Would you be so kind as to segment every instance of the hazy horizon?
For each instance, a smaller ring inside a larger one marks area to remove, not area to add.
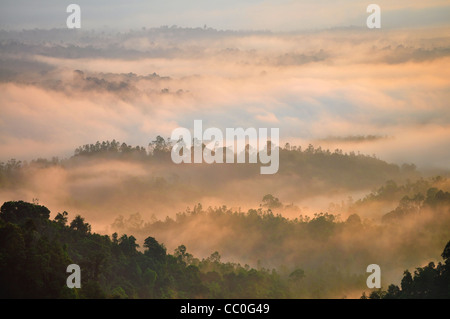
[[[366,9],[370,3],[366,1],[337,1],[323,0],[319,2],[311,0],[297,1],[284,0],[280,1],[271,0],[217,1],[196,0],[187,2],[181,0],[159,1],[141,1],[105,0],[92,2],[86,0],[70,1],[46,0],[31,4],[25,0],[4,0],[0,14],[0,29],[56,28],[65,27],[66,7],[71,3],[77,3],[82,9],[82,27],[88,29],[109,28],[117,30],[125,30],[157,27],[162,25],[201,28],[205,25],[220,29],[241,30],[265,30],[282,31],[313,30],[326,28],[356,26],[364,27],[367,16]],[[449,25],[448,17],[450,6],[446,0],[420,1],[409,1],[405,0],[395,1],[380,0],[376,2],[383,10],[383,28],[403,28]]]
[[[92,273],[96,281],[101,262],[115,264],[92,286],[110,296],[180,297],[193,296],[245,296],[225,287],[239,273],[248,275],[248,291],[252,291],[253,270],[231,266],[231,276],[213,251],[221,251],[224,261],[242,262],[258,268],[259,288],[269,296],[358,296],[364,283],[368,263],[381,263],[385,283],[399,283],[404,267],[416,267],[438,259],[448,240],[450,219],[450,1],[377,1],[381,9],[381,29],[367,27],[367,1],[320,0],[164,1],[81,0],[81,29],[66,28],[68,1],[52,0],[36,1],[4,0],[0,6],[0,204],[6,203],[0,214],[0,235],[23,240],[22,234],[41,235],[18,219],[38,213],[56,220],[39,220],[39,232],[60,236],[51,243],[62,263],[70,259],[60,246],[67,248],[74,260],[90,263],[100,247]],[[177,127],[193,130],[195,120],[202,120],[203,132],[210,127],[225,132],[227,128],[279,129],[279,159],[276,174],[260,174],[261,163],[219,164],[174,164],[169,138]],[[170,278],[164,279],[168,270],[187,281],[175,289]],[[90,232],[129,234],[118,238],[94,235]],[[201,261],[178,249],[182,243]],[[17,251],[1,245],[13,261]],[[260,268],[276,267],[282,277]],[[148,251],[141,246],[150,235],[158,241],[147,241]],[[323,278],[333,283],[330,290]],[[116,270],[127,269],[118,277]],[[135,249],[140,243],[143,253]]]
[[[195,118],[203,120],[205,128],[217,127],[223,130],[228,127],[280,127],[280,145],[288,143],[305,147],[310,143],[325,148],[373,154],[387,161],[398,163],[413,163],[423,169],[447,169],[450,161],[450,114],[448,106],[449,69],[450,41],[448,29],[398,30],[342,29],[292,33],[222,32],[210,29],[157,28],[117,34],[59,29],[55,30],[0,32],[1,121],[0,160],[5,161],[11,158],[29,160],[39,157],[70,157],[77,146],[99,141],[116,139],[134,145],[145,146],[158,135],[168,138],[175,127],[192,129]],[[74,70],[82,71],[76,77]]]

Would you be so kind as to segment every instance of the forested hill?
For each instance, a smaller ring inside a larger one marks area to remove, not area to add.
[[[298,175],[307,180],[316,179],[331,182],[337,182],[349,187],[360,187],[372,183],[378,185],[389,179],[408,178],[419,177],[414,164],[404,164],[400,166],[388,163],[379,159],[374,155],[366,155],[353,152],[345,153],[340,149],[331,150],[309,144],[307,148],[303,149],[299,146],[292,146],[288,143],[280,149],[280,168],[278,173],[282,175]],[[171,163],[170,153],[173,143],[170,139],[165,139],[159,136],[148,145],[148,151],[142,146],[131,147],[125,143],[120,143],[115,140],[84,145],[77,148],[74,153],[74,157],[91,157],[122,158],[146,160],[161,163]],[[252,176],[260,174],[259,165],[238,164],[231,169],[237,171],[236,176]],[[217,165],[203,165],[207,167],[213,166],[217,171]],[[247,146],[247,153],[250,146]]]
[[[76,148],[73,156],[67,159],[39,159],[26,163],[15,160],[11,160],[5,163],[0,163],[0,187],[11,187],[23,185],[27,180],[29,173],[26,168],[41,169],[56,167],[62,167],[65,171],[84,166],[88,169],[94,164],[119,162],[138,165],[148,172],[152,172],[152,177],[157,176],[163,181],[169,183],[175,180],[177,184],[188,184],[194,186],[194,190],[211,195],[234,189],[234,182],[248,187],[252,196],[252,189],[264,186],[264,190],[254,195],[259,199],[265,193],[274,193],[275,188],[290,194],[296,191],[296,197],[303,197],[314,196],[324,192],[328,194],[336,191],[349,190],[370,190],[379,186],[389,180],[404,182],[408,179],[414,180],[420,176],[413,164],[398,165],[386,162],[371,155],[357,154],[353,152],[346,153],[338,149],[332,151],[311,145],[304,149],[287,144],[280,149],[279,170],[276,175],[260,176],[260,164],[237,164],[233,165],[205,164],[185,164],[177,165],[172,162],[170,154],[172,142],[159,136],[148,147],[132,146],[113,140],[84,145]],[[217,179],[221,181],[220,185],[217,184]]]
[[[280,279],[276,272],[252,269],[235,264],[220,263],[220,255],[216,252],[209,258],[193,263],[193,256],[187,252],[185,247],[180,245],[174,254],[168,254],[165,247],[152,237],[146,238],[143,253],[137,250],[136,239],[132,236],[114,234],[110,236],[91,233],[90,226],[81,216],[77,216],[67,225],[67,213],[58,213],[54,220],[49,219],[50,212],[46,207],[24,202],[5,202],[1,208],[0,219],[0,298],[188,298],[228,297],[239,298],[273,298],[290,296],[289,281]],[[66,285],[66,279],[69,275],[66,271],[67,266],[73,263],[78,264],[81,269],[81,289],[69,289]]]
[[[338,294],[342,284],[340,275],[330,287],[318,286],[311,290],[311,282],[302,287],[297,286],[305,277],[303,269],[295,269],[286,274],[263,268],[256,269],[234,263],[222,263],[219,252],[214,252],[207,258],[200,260],[188,253],[185,246],[181,245],[171,254],[167,253],[165,246],[150,236],[145,239],[142,251],[137,250],[138,246],[135,237],[114,233],[111,237],[92,233],[90,226],[81,216],[77,216],[67,225],[67,212],[58,213],[53,220],[49,219],[50,212],[46,207],[21,201],[4,203],[0,211],[0,298],[288,298],[308,296],[308,288],[318,297],[327,297],[331,292]],[[69,275],[66,271],[67,266],[74,263],[81,267],[81,289],[69,289],[66,285],[66,279]],[[353,289],[358,288],[364,281],[362,276],[348,276],[347,286]]]
[[[0,298],[303,298],[346,297],[347,292],[361,292],[365,290],[365,269],[358,274],[325,262],[314,269],[283,267],[278,270],[261,268],[255,269],[245,265],[222,262],[220,254],[216,251],[207,258],[200,260],[189,253],[184,245],[179,245],[172,254],[167,253],[165,246],[150,236],[145,239],[142,250],[138,250],[135,237],[115,233],[111,236],[92,233],[90,225],[78,214],[68,225],[67,212],[58,213],[53,220],[49,219],[50,211],[44,206],[19,201],[4,203],[0,210]],[[430,264],[423,268],[417,268],[413,278],[407,270],[400,286],[390,285],[388,291],[372,291],[369,298],[401,298],[405,297],[420,298],[449,298],[449,253],[450,241],[442,254],[446,264]],[[70,289],[66,286],[67,266],[74,263],[81,268],[81,288]],[[327,230],[319,225],[331,222],[328,217],[319,216],[310,221],[304,221],[306,227],[322,232]],[[345,227],[358,228],[358,221],[353,218]],[[324,239],[317,238],[322,244]]]
[[[444,261],[443,264],[440,260],[437,265],[433,262],[429,262],[425,267],[417,267],[412,274],[409,270],[405,270],[401,282],[400,286],[393,284],[389,285],[388,290],[379,289],[371,292],[368,297],[364,292],[360,299],[450,299],[450,240],[446,245],[441,255]]]
[[[438,257],[443,247],[450,238],[450,192],[435,187],[439,185],[449,185],[445,180],[435,179],[394,187],[389,184],[361,202],[357,202],[348,209],[356,212],[346,216],[329,213],[317,213],[312,216],[299,215],[295,218],[286,218],[284,212],[291,205],[285,205],[277,198],[269,194],[265,196],[259,208],[243,211],[224,206],[204,208],[201,204],[171,217],[160,220],[146,220],[138,213],[127,216],[119,216],[112,226],[115,231],[133,233],[141,242],[146,234],[152,234],[169,247],[175,248],[178,242],[182,242],[196,254],[205,256],[209,251],[219,250],[225,258],[250,264],[278,268],[285,266],[302,268],[308,274],[308,280],[315,275],[325,277],[330,274],[329,266],[351,273],[360,274],[366,266],[375,261],[383,267],[383,275],[386,281],[398,280],[398,271]],[[391,211],[385,211],[383,216],[378,220],[365,217],[358,212],[364,212],[365,207],[372,206],[385,199],[387,190],[396,191],[388,199],[398,197],[397,203]]]

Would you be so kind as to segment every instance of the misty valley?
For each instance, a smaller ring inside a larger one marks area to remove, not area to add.
[[[0,164],[0,197],[4,203],[0,212],[2,295],[19,297],[80,298],[380,298],[400,298],[413,293],[442,297],[449,293],[442,286],[448,278],[446,247],[450,237],[450,180],[442,176],[425,177],[412,165],[397,166],[371,156],[333,152],[311,146],[304,148],[288,145],[280,149],[280,172],[274,176],[259,175],[259,166],[254,164],[222,165],[196,164],[195,172],[171,161],[171,140],[159,137],[146,148],[113,141],[99,142],[78,147],[71,158],[21,162],[13,160]],[[73,263],[81,266],[81,290],[63,288],[66,278],[65,267]],[[331,203],[324,209],[303,206],[324,192],[333,192],[345,200]],[[366,267],[373,263],[381,266],[381,289],[368,289]],[[426,272],[435,273],[436,280],[407,288],[404,284],[406,274],[419,283]],[[356,199],[344,197],[358,189],[374,189]],[[54,185],[45,182],[45,176],[51,176]]]
[[[191,299],[377,299],[450,298],[450,35],[444,1],[380,3],[381,26],[369,28],[367,6],[348,1],[336,4],[313,1],[219,1],[188,10],[196,1],[175,5],[156,1],[108,2],[108,10],[121,16],[113,28],[101,24],[110,21],[98,1],[80,3],[82,23],[73,29],[66,28],[67,6],[44,0],[37,9],[17,1],[2,1],[0,15],[0,299],[28,298],[71,299],[156,299],[156,307],[182,310],[160,299],[189,299],[178,302],[206,316],[212,312],[201,306],[214,305],[213,317],[224,311],[254,311],[249,301],[221,302]],[[272,300],[252,304],[270,304],[269,315],[279,316]]]

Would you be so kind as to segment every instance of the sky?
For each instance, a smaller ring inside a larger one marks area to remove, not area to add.
[[[224,131],[228,127],[279,127],[281,141],[306,147],[309,143],[326,148],[360,152],[398,163],[412,163],[425,168],[449,169],[450,157],[450,34],[448,1],[380,1],[382,29],[367,29],[366,24],[368,2],[358,1],[166,1],[78,1],[82,11],[82,29],[69,31],[65,26],[67,1],[10,1],[1,2],[0,19],[0,104],[0,162],[11,158],[30,160],[39,157],[70,157],[77,146],[104,140],[116,139],[130,144],[145,146],[158,135],[169,137],[176,126],[192,129],[194,119],[202,119],[205,127],[218,127]]]
[[[127,0],[80,0],[76,1],[46,0],[39,1],[19,0],[1,0],[0,29],[56,28],[65,27],[66,7],[72,3],[80,4],[82,15],[82,27],[88,29],[109,28],[125,30],[147,27],[158,27],[162,25],[177,25],[183,27],[202,27],[206,25],[217,29],[286,31],[354,26],[364,26],[367,16],[366,7],[373,2],[358,0],[306,0],[302,1],[286,0],[194,0],[190,1],[180,0],[155,0],[149,1]],[[386,0],[375,1],[381,8],[383,16],[382,22],[384,28],[395,28],[435,26],[448,24],[450,15],[450,4],[448,0],[415,1],[405,0],[390,1]]]

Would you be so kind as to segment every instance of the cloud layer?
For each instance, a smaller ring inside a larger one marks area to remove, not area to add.
[[[120,34],[80,33],[65,30],[8,32],[0,32],[0,161],[11,158],[30,159],[40,156],[68,156],[76,146],[101,140],[118,139],[133,144],[145,145],[158,134],[168,137],[173,129],[180,126],[192,129],[194,119],[202,119],[205,127],[280,127],[281,141],[304,145],[318,141],[333,150],[337,147],[377,155],[387,160],[399,162],[414,162],[420,166],[447,169],[450,158],[449,120],[450,39],[447,29],[433,29],[372,32],[366,29],[340,29],[324,31],[288,33],[254,32],[225,32],[208,29],[161,28]],[[355,144],[342,140],[349,136],[384,136],[386,139],[369,139]]]

